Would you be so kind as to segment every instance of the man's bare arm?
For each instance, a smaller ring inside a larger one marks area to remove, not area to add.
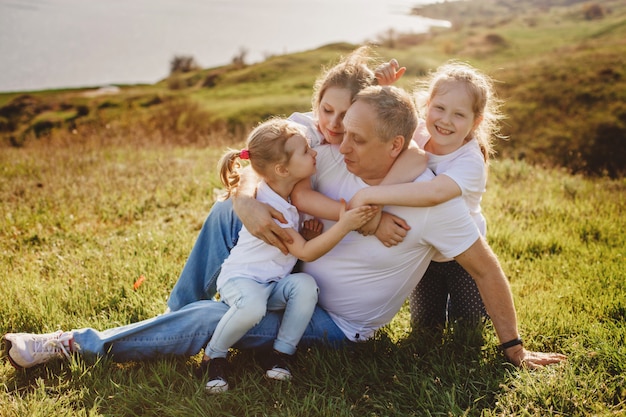
[[[260,202],[255,199],[256,187],[258,183],[258,178],[252,169],[247,168],[242,172],[240,182],[232,198],[234,211],[251,234],[269,244],[276,247],[286,255],[289,251],[284,243],[293,243],[292,237],[273,220],[276,219],[282,223],[286,223],[284,216],[277,210],[266,204]]]

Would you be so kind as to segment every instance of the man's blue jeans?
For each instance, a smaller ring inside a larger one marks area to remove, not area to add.
[[[215,203],[203,226],[202,230],[168,302],[171,312],[154,318],[100,332],[90,328],[74,330],[74,340],[84,356],[101,356],[110,353],[116,361],[125,361],[157,358],[163,355],[174,355],[191,356],[197,354],[209,341],[219,321],[229,308],[225,303],[211,300],[215,293],[215,282],[223,262],[236,242],[241,223],[234,213],[230,201]],[[327,346],[339,347],[350,342],[324,309],[316,307],[311,320],[299,344],[300,347],[323,344]],[[240,349],[270,349],[277,337],[283,313],[269,311],[259,323],[244,335],[234,347]]]
[[[167,355],[192,356],[201,351],[210,339],[219,321],[229,308],[225,303],[211,300],[202,300],[190,304],[177,311],[161,315],[154,318],[100,332],[90,328],[74,330],[74,341],[81,355],[88,357],[111,355],[114,360],[121,362],[135,360],[155,359]],[[322,345],[337,348],[351,343],[324,310],[316,306],[313,316],[304,333],[298,346],[303,347]],[[281,324],[282,314],[277,312],[268,312],[261,322],[251,329],[233,347],[240,349],[271,349]]]
[[[232,248],[236,245],[242,224],[234,212],[232,205],[232,201],[229,199],[225,201],[219,201],[214,204],[207,218],[177,282],[174,287],[168,300],[168,308],[172,311],[178,310],[189,304],[199,300],[212,300],[216,293],[216,281],[221,269],[221,265],[228,256]]]

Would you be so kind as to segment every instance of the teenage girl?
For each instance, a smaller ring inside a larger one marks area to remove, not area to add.
[[[480,203],[486,186],[488,161],[492,151],[492,138],[498,135],[498,123],[502,117],[490,78],[471,66],[460,62],[450,62],[440,67],[425,83],[427,87],[417,90],[427,92],[421,102],[425,120],[420,122],[413,140],[428,153],[428,167],[436,174],[436,178],[428,182],[369,187],[356,194],[349,204],[383,204],[427,207],[442,203],[459,196],[463,198],[482,235],[486,235],[486,222],[481,212]],[[433,259],[426,273],[410,297],[412,323],[423,328],[441,328],[448,321],[463,319],[475,321],[487,315],[476,285],[470,275],[456,262],[438,255]]]
[[[312,103],[313,112],[292,114],[289,119],[301,124],[307,128],[307,137],[313,147],[320,145],[340,145],[344,135],[343,119],[356,94],[365,87],[376,84],[387,85],[394,83],[404,74],[406,67],[399,68],[398,62],[394,59],[377,67],[375,71],[371,70],[367,64],[373,61],[369,47],[364,46],[357,49],[322,74],[315,82]],[[319,218],[336,220],[339,209],[338,203],[312,190],[309,181],[303,181],[294,189],[293,202],[302,211]],[[426,167],[426,155],[418,146],[412,146],[400,155],[382,184],[395,184],[411,181],[421,174]],[[390,214],[379,211],[374,219],[358,231],[366,235],[374,234],[387,246],[399,243],[407,233],[408,226],[404,220]]]

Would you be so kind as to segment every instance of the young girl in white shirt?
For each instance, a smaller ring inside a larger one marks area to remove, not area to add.
[[[368,187],[356,194],[349,204],[359,205],[366,204],[417,206],[433,206],[457,197],[463,198],[482,235],[486,235],[486,222],[481,212],[480,203],[486,186],[488,161],[492,152],[492,140],[498,133],[498,123],[502,117],[499,111],[499,101],[495,96],[491,78],[469,65],[459,62],[450,62],[440,67],[425,83],[426,88],[418,88],[426,120],[421,121],[413,139],[428,154],[428,166],[437,176],[429,182]],[[411,315],[413,324],[422,328],[442,328],[446,322],[461,319],[473,321],[488,316],[476,286],[470,275],[454,260],[437,255],[431,263],[425,275],[410,296]]]
[[[348,233],[360,227],[374,216],[376,208],[365,206],[346,211],[343,203],[339,221],[326,232],[308,241],[299,233],[300,219],[298,211],[290,202],[290,196],[295,184],[315,173],[316,153],[308,144],[301,126],[287,120],[275,118],[263,123],[253,130],[249,136],[246,149],[239,151],[230,150],[220,159],[219,168],[220,176],[228,197],[239,183],[240,160],[249,160],[252,168],[261,180],[257,189],[256,199],[269,205],[283,214],[288,223],[279,223],[288,233],[294,242],[287,244],[289,253],[285,255],[280,250],[252,236],[245,227],[241,229],[238,241],[223,264],[217,282],[217,286],[221,300],[230,306],[228,312],[223,316],[205,350],[204,363],[208,361],[209,379],[205,387],[208,392],[218,393],[228,390],[227,374],[228,364],[226,357],[229,349],[250,329],[260,321],[268,310],[285,310],[266,374],[266,377],[279,380],[291,378],[289,360],[308,324],[317,302],[318,289],[314,279],[309,274],[291,272],[297,260],[313,261],[326,253]]]

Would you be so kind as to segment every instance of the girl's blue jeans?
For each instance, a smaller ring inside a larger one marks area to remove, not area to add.
[[[229,309],[219,322],[204,353],[211,358],[226,357],[229,349],[251,328],[259,322],[265,315],[267,311],[284,311],[277,337],[272,346],[275,350],[289,355],[293,355],[317,304],[317,295],[319,290],[313,277],[304,273],[297,273],[289,275],[278,281],[270,282],[259,282],[249,278],[232,278],[226,281],[220,288],[220,299],[229,305]]]
[[[82,355],[91,356],[112,355],[114,360],[123,361],[157,358],[163,355],[193,356],[205,347],[213,334],[219,321],[229,308],[225,303],[212,300],[215,290],[215,282],[222,263],[236,242],[241,223],[234,214],[229,200],[215,204],[203,226],[202,230],[168,302],[171,312],[147,320],[102,331],[89,328],[74,330],[74,340]],[[338,328],[326,311],[316,306],[311,319],[299,343],[299,347],[323,344],[332,347],[339,347],[349,343],[342,331]],[[270,349],[277,337],[282,318],[282,312],[269,311],[260,322],[247,332],[233,347],[240,349]]]

